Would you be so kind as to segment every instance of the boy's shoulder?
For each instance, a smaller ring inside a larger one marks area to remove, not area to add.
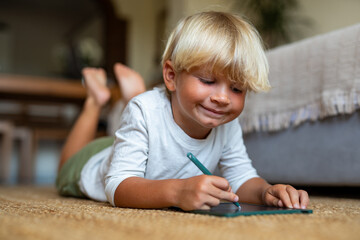
[[[156,87],[151,90],[149,90],[137,96],[130,100],[130,103],[132,103],[140,106],[141,108],[144,107],[155,109],[156,108],[162,108],[166,106],[169,102],[169,100],[166,94],[166,91],[164,86],[159,86],[161,87]]]

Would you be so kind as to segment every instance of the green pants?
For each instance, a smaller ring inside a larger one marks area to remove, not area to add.
[[[91,157],[108,147],[112,145],[114,141],[114,137],[102,137],[91,142],[87,145],[65,162],[57,176],[56,183],[56,187],[60,195],[66,196],[79,197],[86,197],[80,190],[78,183],[79,183],[81,172],[84,166]]]

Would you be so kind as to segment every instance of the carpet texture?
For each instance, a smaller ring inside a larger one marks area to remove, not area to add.
[[[162,210],[143,210],[137,209],[115,208],[106,203],[95,202],[90,200],[60,197],[53,187],[8,187],[0,186],[0,239],[4,240],[9,239],[90,239],[194,239],[280,239],[360,239],[360,199],[355,199],[327,197],[311,197],[310,207],[315,213],[307,215],[296,214],[284,215],[241,216],[234,218],[225,218]]]

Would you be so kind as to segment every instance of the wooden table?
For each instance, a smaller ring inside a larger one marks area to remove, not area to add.
[[[57,119],[45,118],[47,117],[40,118],[36,118],[30,115],[29,110],[29,105],[52,106],[56,107],[63,106],[65,104],[71,104],[81,108],[82,105],[86,97],[86,90],[82,85],[80,80],[73,80],[57,78],[38,77],[34,76],[10,75],[0,75],[0,102],[9,101],[13,103],[20,104],[21,109],[20,113],[12,114],[1,113],[1,117],[11,121],[16,125],[20,125],[29,126],[38,125],[42,126],[51,124],[60,128],[60,125],[64,125],[60,115]]]
[[[35,101],[41,101],[45,103],[54,102],[82,103],[86,96],[86,89],[82,85],[80,80],[73,80],[57,78],[40,77],[30,76],[14,75],[10,75],[0,74],[0,99],[30,100]]]
[[[87,95],[87,92],[80,79],[68,79],[18,75],[0,74],[0,103],[15,103],[21,106],[21,111],[15,112],[7,112],[0,108],[0,126],[6,126],[0,132],[3,139],[3,148],[9,148],[5,137],[20,141],[19,166],[19,181],[23,183],[28,183],[32,181],[34,176],[35,155],[39,140],[59,140],[63,141],[67,136],[72,126],[73,121],[66,120],[61,116],[56,117],[36,116],[34,117],[29,110],[32,105],[38,105],[53,108],[58,108],[67,105],[75,105],[80,111]],[[5,153],[0,158],[0,168],[3,168],[0,172],[0,181],[5,181],[8,176],[9,168],[9,157],[4,157],[9,154]],[[121,97],[117,84],[109,88],[111,92],[110,107]],[[103,130],[98,130],[98,136],[103,136],[107,132]]]

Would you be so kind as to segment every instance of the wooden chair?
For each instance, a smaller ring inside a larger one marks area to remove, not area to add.
[[[10,175],[10,168],[11,156],[13,148],[13,137],[14,127],[12,123],[8,121],[0,121],[0,133],[1,139],[0,137],[1,142],[0,151],[0,184],[8,183]]]
[[[14,131],[14,136],[13,141],[16,142],[18,141],[19,143],[18,178],[18,183],[23,184],[29,184],[33,183],[35,172],[34,146],[33,139],[33,132],[30,128],[24,127],[16,127]]]
[[[33,134],[30,128],[24,127],[15,127],[11,122],[7,121],[0,121],[0,133],[2,137],[1,140],[0,177],[0,184],[10,184],[10,175],[11,159],[13,151],[16,145],[20,146],[19,147],[18,168],[18,183],[23,184],[27,184],[32,183],[34,176],[34,157]]]

